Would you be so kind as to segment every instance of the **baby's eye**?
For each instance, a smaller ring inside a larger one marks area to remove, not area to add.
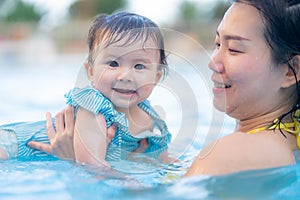
[[[142,64],[137,64],[133,67],[136,69],[141,70],[146,68],[146,66]]]
[[[111,67],[118,67],[119,65],[117,61],[111,61],[107,62],[107,66],[108,65]]]

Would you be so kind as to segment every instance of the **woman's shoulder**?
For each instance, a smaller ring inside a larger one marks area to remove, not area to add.
[[[210,174],[221,174],[239,171],[256,169],[269,168],[292,164],[295,163],[293,151],[288,144],[283,136],[276,132],[267,131],[255,134],[247,134],[243,132],[237,132],[226,136],[217,140],[203,149],[198,156],[197,167],[201,168],[201,171]]]
[[[290,160],[289,155],[293,155],[293,151],[289,142],[279,131],[264,131],[254,134],[248,134],[244,132],[237,132],[226,136],[220,139],[217,146],[225,152],[230,155],[231,154],[242,159],[253,159],[253,161],[267,160],[276,162],[276,160]]]
[[[225,145],[232,144],[230,143],[234,142],[240,146],[243,145],[245,149],[246,148],[255,149],[253,148],[263,149],[268,150],[272,151],[279,148],[284,149],[288,149],[292,150],[291,145],[285,136],[278,130],[275,131],[271,130],[265,130],[267,131],[262,131],[254,134],[250,134],[243,132],[236,132],[232,134],[226,136],[222,138],[221,139],[224,144]]]

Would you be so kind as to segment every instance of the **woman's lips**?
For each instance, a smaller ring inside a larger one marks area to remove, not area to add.
[[[221,83],[217,82],[214,82],[214,86],[212,90],[215,96],[216,95],[223,95],[226,91],[232,87],[230,84]]]
[[[230,84],[218,83],[214,83],[214,87],[216,88],[227,89],[225,88],[229,88],[232,86]]]

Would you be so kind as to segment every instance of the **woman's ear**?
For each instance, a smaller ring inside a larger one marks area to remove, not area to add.
[[[285,74],[285,78],[282,84],[282,87],[286,88],[291,86],[295,84],[296,83],[296,79],[297,77],[297,81],[299,81],[300,79],[300,55],[296,55],[291,59],[290,60],[287,65],[287,70]],[[295,79],[295,75],[296,77]]]

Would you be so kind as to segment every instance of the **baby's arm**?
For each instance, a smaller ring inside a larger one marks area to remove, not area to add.
[[[18,156],[18,150],[17,139],[15,134],[14,131],[0,129],[0,160],[6,160],[10,159],[15,158]]]
[[[0,160],[5,160],[9,159],[9,158],[6,152],[3,148],[0,147]]]
[[[100,114],[95,115],[91,112],[79,107],[77,113],[74,131],[74,146],[75,158],[77,162],[100,166],[109,166],[105,159],[106,152],[107,148],[107,135],[106,122],[104,117]]]

